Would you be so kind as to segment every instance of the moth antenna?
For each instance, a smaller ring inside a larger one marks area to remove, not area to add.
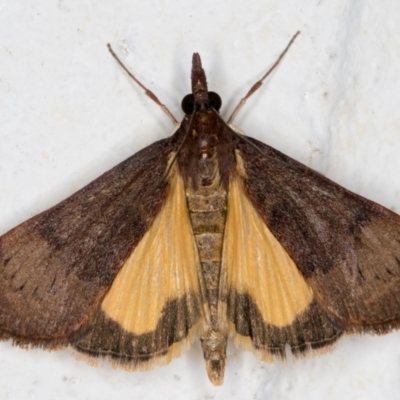
[[[249,97],[260,88],[264,81],[272,71],[276,68],[287,52],[293,43],[296,38],[300,33],[300,31],[297,31],[288,44],[284,50],[272,66],[264,75],[264,76],[253,85],[248,92],[240,101],[232,113],[227,122],[228,125],[233,121],[239,111],[243,106],[246,102]]]
[[[110,44],[107,44],[108,49],[111,54],[118,63],[125,71],[129,76],[131,78],[144,90],[145,94],[157,104],[165,113],[172,121],[174,125],[178,125],[178,121],[177,120],[170,111],[158,98],[154,93],[143,85],[125,66],[115,53],[112,48]]]

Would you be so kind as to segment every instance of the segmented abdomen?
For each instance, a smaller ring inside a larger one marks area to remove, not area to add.
[[[222,188],[208,188],[202,187],[194,192],[187,192],[186,197],[192,226],[196,241],[199,254],[206,292],[207,300],[209,304],[211,317],[211,322],[215,324],[217,319],[218,295],[222,248],[226,217],[227,199],[226,191]]]

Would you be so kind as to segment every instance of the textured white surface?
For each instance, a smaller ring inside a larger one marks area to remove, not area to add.
[[[346,0],[324,1],[269,0],[251,1],[222,0],[218,2],[186,0],[152,1],[45,1],[26,2],[0,0],[0,48],[1,58],[0,95],[0,234],[58,202],[141,148],[167,135],[172,127],[169,120],[124,74],[107,52],[106,43],[110,42],[126,63],[168,106],[177,117],[181,119],[180,100],[189,91],[191,54],[196,50],[201,54],[211,90],[218,92],[225,102],[221,113],[226,116],[249,87],[274,61],[296,30],[303,31],[281,65],[238,116],[236,123],[249,135],[262,140],[328,176],[349,189],[400,212],[400,114],[400,31],[398,27],[400,3],[394,0],[351,2]],[[228,362],[224,386],[215,389],[207,380],[201,351],[198,343],[168,366],[146,372],[130,373],[113,369],[107,364],[95,368],[75,358],[69,350],[49,353],[41,350],[26,351],[0,342],[0,399],[211,399],[400,399],[400,333],[380,337],[355,337],[342,339],[334,353],[311,359],[271,365],[256,361],[252,355],[228,347]]]

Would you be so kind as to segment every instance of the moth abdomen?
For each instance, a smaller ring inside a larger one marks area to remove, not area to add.
[[[212,189],[200,187],[195,191],[191,190],[186,190],[186,199],[191,223],[196,242],[204,280],[206,292],[212,318],[214,320],[217,314],[218,292],[221,263],[222,245],[226,219],[227,197],[226,191],[221,187],[216,187]]]

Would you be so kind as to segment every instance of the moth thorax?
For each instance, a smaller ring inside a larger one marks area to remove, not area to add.
[[[198,181],[200,187],[218,187],[220,184],[220,175],[219,166],[216,154],[216,152],[211,152],[207,149],[200,153],[200,157],[198,161],[198,171],[199,177]]]

